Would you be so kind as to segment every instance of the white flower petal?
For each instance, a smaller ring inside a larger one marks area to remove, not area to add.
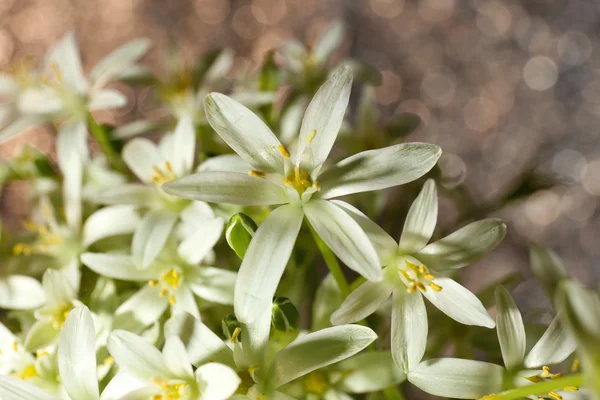
[[[46,303],[49,305],[63,305],[69,302],[78,296],[75,289],[66,278],[64,273],[58,270],[47,269],[42,278],[42,284],[46,297]]]
[[[185,116],[179,120],[171,138],[171,147],[167,157],[171,164],[176,176],[182,176],[191,172],[196,154],[195,151],[196,136],[194,124],[189,116]]]
[[[566,269],[561,259],[554,251],[545,248],[535,243],[533,243],[530,248],[529,258],[531,270],[538,281],[550,296],[552,297],[556,290],[556,286],[560,280],[568,277]]]
[[[418,293],[409,293],[403,288],[394,290],[393,296],[391,326],[391,339],[392,355],[397,365],[407,373],[418,365],[424,355],[427,343],[428,327],[427,315],[425,305],[422,296]]]
[[[408,374],[408,380],[413,384],[427,393],[448,398],[469,399],[476,399],[492,393],[498,392],[501,388],[504,369],[500,366],[493,364],[479,361],[450,358],[443,358],[424,361]]]
[[[144,217],[134,233],[132,243],[132,257],[134,262],[139,269],[146,269],[154,260],[158,255],[164,246],[177,220],[177,215],[159,210],[149,211]]]
[[[313,170],[318,171],[327,158],[337,136],[343,120],[348,103],[353,79],[351,69],[342,67],[332,77],[321,86],[309,104],[303,119],[299,136],[297,162],[313,174]]]
[[[24,345],[26,351],[32,353],[44,347],[51,345],[58,338],[60,331],[59,329],[55,328],[53,323],[48,321],[36,321],[27,332]]]
[[[164,366],[165,362],[161,352],[143,338],[127,331],[119,330],[115,330],[110,335],[108,342],[108,349],[111,355],[121,370],[129,373],[139,379],[148,382],[152,382],[154,378],[177,378]]]
[[[200,172],[234,172],[246,174],[253,167],[236,154],[226,154],[209,158],[200,165],[197,171]]]
[[[127,204],[145,206],[152,204],[157,198],[158,193],[155,188],[147,185],[139,184],[124,184],[118,186],[106,188],[102,192],[97,194],[93,200],[99,204],[115,204],[113,205]]]
[[[97,63],[91,72],[90,77],[96,87],[102,87],[110,80],[120,75],[120,73],[133,64],[138,59],[142,57],[147,51],[151,44],[150,40],[141,38],[131,41],[121,46],[106,56]]]
[[[87,131],[84,122],[72,121],[63,126],[58,133],[56,143],[57,160],[64,177],[63,188],[64,207],[67,221],[70,227],[75,231],[79,231],[81,222],[81,204],[83,172],[84,163],[87,157]]]
[[[496,320],[497,332],[505,367],[510,370],[521,365],[524,358],[526,347],[526,340],[525,329],[520,311],[508,291],[503,286],[497,286],[495,292],[497,315]]]
[[[218,93],[212,93],[205,97],[205,108],[206,116],[210,124],[223,140],[242,158],[256,169],[265,172],[282,172],[284,156],[279,151],[280,142],[263,121],[243,105],[229,97]]]
[[[82,94],[86,92],[88,84],[82,69],[81,61],[74,33],[70,32],[63,36],[59,42],[48,52],[45,63],[47,72],[54,75],[57,66],[60,71],[60,74],[69,88]]]
[[[231,368],[225,365],[213,362],[200,366],[195,373],[197,381],[205,385],[200,398],[202,400],[226,400],[235,393],[241,381],[236,372]]]
[[[147,385],[135,377],[134,376],[123,371],[120,371],[110,380],[100,396],[100,400],[124,400],[123,395],[125,393],[130,393]],[[144,400],[148,398],[147,396]]]
[[[434,179],[428,179],[418,196],[411,206],[406,218],[399,243],[399,249],[402,254],[411,254],[419,251],[428,243],[434,231],[437,222],[438,206],[437,192]]]
[[[234,366],[233,359],[233,354],[230,348],[204,324],[200,320],[185,312],[175,312],[169,320],[165,324],[164,331],[166,336],[174,335],[180,337],[186,347],[189,359],[192,364],[199,366],[207,362],[212,361]]]
[[[142,270],[138,269],[131,256],[127,255],[102,253],[84,253],[81,257],[81,262],[97,273],[106,277],[128,281],[138,281],[149,280],[157,278],[162,267],[152,267]]]
[[[212,219],[206,220],[194,227],[194,233],[183,240],[179,245],[177,251],[179,256],[191,264],[197,264],[203,259],[214,246],[220,238],[225,224],[221,218],[214,218]]]
[[[393,238],[375,222],[370,219],[358,209],[351,205],[340,200],[331,200],[331,202],[341,208],[357,222],[365,233],[373,245],[378,255],[381,262],[385,265],[387,262],[391,262],[393,257],[397,256],[397,244]]]
[[[219,268],[207,267],[200,267],[193,273],[193,277],[189,282],[191,290],[198,296],[206,300],[220,304],[224,304],[228,305],[233,304],[233,296],[237,273]]]
[[[97,241],[107,237],[125,234],[133,233],[136,227],[140,222],[140,218],[134,206],[130,205],[116,205],[102,208],[95,212],[87,218],[83,227],[82,235],[83,246],[86,247]]]
[[[124,329],[130,328],[131,329],[145,327],[157,321],[166,309],[168,305],[168,300],[164,297],[160,297],[158,288],[146,285],[121,305],[115,312],[115,326],[120,326]]]
[[[155,121],[141,120],[137,120],[132,122],[121,125],[115,128],[113,132],[114,137],[118,139],[126,139],[152,131],[159,128],[161,124]]]
[[[21,380],[12,377],[0,376],[0,398],[3,400],[58,400],[60,399],[31,384]]]
[[[501,219],[490,218],[471,223],[455,232],[427,246],[413,256],[433,270],[458,269],[474,262],[494,249],[502,240],[506,233],[506,225]]]
[[[218,172],[214,171],[194,174],[163,184],[162,189],[166,192],[176,196],[202,201],[243,205],[270,205],[288,203],[288,198],[281,186],[264,179],[234,172]]]
[[[301,125],[303,117],[307,107],[308,99],[304,96],[300,96],[292,103],[287,107],[281,117],[279,136],[282,142],[288,145],[292,144],[297,138]]]
[[[39,89],[29,88],[19,96],[17,106],[19,111],[24,114],[46,115],[59,114],[65,107],[63,101],[57,92],[51,88],[45,88]]]
[[[65,322],[58,347],[58,364],[62,383],[70,397],[76,399],[88,400],[99,399],[98,381],[96,375],[96,336],[94,324],[91,314],[86,306],[73,309],[69,314]]]
[[[193,373],[192,366],[189,361],[186,349],[180,338],[177,336],[166,336],[165,340],[165,344],[162,351],[165,362],[165,365],[173,374],[181,379],[188,379],[193,377]]]
[[[8,97],[15,94],[19,92],[19,85],[17,81],[13,76],[6,73],[0,73],[0,94]]]
[[[91,97],[88,106],[89,111],[93,111],[107,109],[115,109],[123,107],[127,104],[127,97],[119,91],[112,89],[104,89],[94,93]]]
[[[239,322],[250,323],[270,307],[273,296],[289,259],[302,223],[303,213],[301,208],[291,205],[284,205],[271,212],[256,231],[243,260],[239,270],[235,288],[234,301],[234,308]]]
[[[316,42],[313,50],[313,54],[321,65],[329,58],[329,57],[340,45],[344,37],[345,28],[342,22],[338,20],[331,23]]]
[[[272,308],[269,304],[260,314],[256,315],[254,321],[241,325],[242,334],[241,339],[242,346],[236,346],[234,349],[234,360],[237,365],[248,363],[250,365],[265,365],[267,352],[269,343],[269,338],[272,322]],[[241,360],[239,358],[240,353],[239,350],[243,350],[243,354]]]
[[[234,60],[235,52],[231,49],[223,49],[218,55],[205,74],[203,78],[203,82],[204,86],[209,85],[223,78],[231,68],[233,64]]]
[[[14,275],[0,278],[0,308],[16,310],[30,310],[39,307],[45,303],[46,299],[42,286],[36,279],[26,276]]]
[[[345,159],[325,171],[319,176],[320,190],[317,195],[322,198],[331,198],[356,193],[383,189],[407,183],[417,179],[425,174],[434,167],[442,152],[438,146],[424,143],[405,143],[374,150],[370,150],[359,153]]]
[[[200,314],[196,300],[193,293],[187,285],[185,285],[180,288],[174,292],[174,294],[176,301],[171,310],[183,311],[189,313],[195,317],[199,319],[200,318]]]
[[[564,326],[560,323],[560,315],[557,315],[548,327],[542,336],[530,351],[525,358],[525,366],[528,368],[540,367],[544,365],[554,365],[562,362],[574,352],[577,346],[576,342]]]
[[[331,324],[338,325],[360,321],[373,313],[389,298],[392,293],[392,287],[384,281],[380,282],[375,282],[367,281],[354,290],[344,301],[339,309],[332,314],[331,319]]]
[[[123,160],[131,170],[143,183],[151,183],[154,174],[153,167],[163,167],[164,160],[157,147],[154,143],[147,139],[143,138],[135,138],[126,144],[122,151],[122,156]]]
[[[406,378],[405,374],[395,364],[390,351],[369,351],[347,359],[337,364],[334,368],[342,372],[344,376],[339,383],[341,391],[353,393],[366,393],[380,391],[390,386],[394,386],[404,381]]]
[[[331,202],[323,200],[311,200],[303,206],[306,216],[317,233],[336,255],[350,268],[372,281],[380,281],[383,276],[380,262],[373,246],[365,233],[357,222],[344,211]]]
[[[358,325],[344,325],[324,329],[316,332],[310,333],[297,339],[289,345],[277,353],[273,360],[269,375],[270,387],[277,388],[299,377],[318,369],[345,359],[361,351],[376,339],[377,335],[370,328]]]
[[[428,288],[423,295],[428,298],[431,303],[447,315],[460,323],[467,325],[473,325],[493,328],[495,323],[488,314],[481,302],[474,294],[450,278],[440,277],[434,281],[438,286],[442,287],[442,291],[435,291]]]

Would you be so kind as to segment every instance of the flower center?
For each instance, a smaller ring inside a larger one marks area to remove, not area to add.
[[[318,372],[313,372],[307,376],[303,383],[304,388],[307,393],[314,394],[321,396],[325,393],[329,386],[329,383],[324,373]]]
[[[441,291],[442,287],[433,282],[435,276],[429,272],[428,268],[424,264],[418,266],[408,261],[405,261],[406,268],[398,268],[399,273],[400,272],[407,282],[407,293],[413,293],[418,290],[425,294],[427,287],[428,287],[437,292]]]
[[[180,281],[182,276],[181,272],[174,268],[171,268],[169,271],[162,274],[160,279],[152,280],[148,282],[148,286],[155,287],[161,284],[161,289],[159,292],[159,296],[162,297],[168,296],[169,303],[172,305],[176,305],[176,300],[173,291],[180,287]]]
[[[309,187],[313,186],[308,172],[301,170],[298,166],[294,166],[294,174],[290,175],[286,177],[284,182],[286,186],[292,186],[301,196]],[[315,180],[315,184],[319,185],[318,184]]]
[[[537,383],[549,380],[552,380],[560,378],[564,375],[561,373],[552,374],[549,366],[542,366],[542,372],[539,374],[531,376],[524,378],[533,383]],[[555,400],[562,400],[563,396],[559,393],[552,391],[548,393],[549,397]],[[578,388],[573,386],[571,387],[566,387],[561,390],[571,392],[577,392]]]
[[[152,167],[153,174],[152,181],[158,186],[176,179],[176,175],[173,170],[170,162],[166,161],[164,164],[164,171],[162,168],[155,166]]]
[[[50,250],[63,243],[64,239],[61,235],[55,233],[46,225],[38,225],[31,221],[25,221],[24,225],[27,230],[36,234],[38,234],[36,240],[32,243],[17,242],[13,247],[13,255],[23,255],[27,256],[33,253],[49,253]]]
[[[59,307],[52,313],[51,318],[53,327],[58,330],[63,326],[69,313],[73,308],[72,304],[68,303],[70,304],[65,304]]]
[[[158,377],[153,379],[154,383],[161,387],[163,393],[154,395],[151,398],[151,400],[173,400],[180,399],[186,396],[190,395],[190,388],[188,383],[182,382],[170,382],[163,378]]]
[[[15,377],[21,380],[26,380],[32,378],[38,377],[39,375],[36,368],[34,364],[29,364],[31,365],[26,366],[23,370],[14,374]]]

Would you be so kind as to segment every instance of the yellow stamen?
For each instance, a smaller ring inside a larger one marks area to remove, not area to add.
[[[103,363],[105,366],[112,365],[114,364],[114,360],[112,356],[107,356],[103,361]]]
[[[320,185],[318,181],[313,182],[313,186],[312,184],[313,188],[317,191],[320,191]]]
[[[410,262],[406,261],[406,266],[410,269],[416,273],[419,273],[419,268],[414,264]]]
[[[306,139],[307,142],[310,143],[313,141],[317,133],[316,129],[313,129],[309,134]]]
[[[252,374],[260,367],[257,365],[253,365],[248,368],[248,371],[251,375]]]
[[[253,177],[264,178],[266,175],[266,173],[262,171],[254,170],[249,170],[248,173],[248,175]]]
[[[287,187],[288,186],[292,185],[293,181],[293,178],[289,176],[285,178],[284,183]]]
[[[14,245],[12,251],[13,251],[13,255],[19,255],[24,254],[26,249],[26,245],[23,243],[19,242]]]
[[[425,279],[430,281],[436,278],[435,277],[433,274],[429,273],[425,273],[424,276]]]
[[[165,166],[170,175],[175,175],[175,174],[172,167],[171,163],[168,161],[166,161],[165,164]]]
[[[545,378],[549,376],[550,374],[550,368],[548,366],[544,366],[542,367],[543,373],[542,372],[541,377]]]
[[[33,364],[26,367],[19,376],[19,378],[23,380],[39,376],[39,375],[34,364],[33,366]]]
[[[416,284],[417,288],[423,293],[427,292],[426,291],[426,287],[420,282]]]
[[[38,359],[45,356],[47,356],[50,354],[46,351],[38,351],[36,354],[36,358],[38,358]]]
[[[168,300],[169,300],[169,304],[172,305],[172,306],[176,304],[176,300],[174,295],[172,294],[170,294]]]
[[[160,298],[161,297],[165,297],[163,296],[167,295],[168,291],[166,288],[162,288],[159,293]]]
[[[172,268],[167,272],[162,275],[162,279],[170,285],[173,289],[177,289],[179,287],[180,283],[181,273],[176,270],[176,269]]]
[[[419,268],[419,272],[422,274],[426,274],[428,271],[427,267],[425,265],[421,265]]]
[[[564,375],[561,373],[557,373],[551,376],[551,378],[552,380],[557,379],[562,377]]]
[[[442,287],[438,285],[433,282],[430,282],[429,285],[430,288],[437,292],[441,291],[443,289]]]
[[[232,343],[236,344],[238,341],[239,334],[241,333],[241,329],[240,327],[236,327],[232,335],[231,339]]]
[[[18,350],[18,342],[16,341],[14,341],[12,347],[14,352],[17,352]]]
[[[148,285],[151,287],[155,287],[159,284],[159,280],[150,280],[149,282],[148,280]]]
[[[291,156],[289,152],[283,144],[280,144],[278,147],[278,149],[282,156],[283,156],[286,158],[290,158],[290,156]]]
[[[549,392],[548,395],[554,399],[557,400],[561,400],[564,398],[559,393],[555,392]]]
[[[580,390],[576,387],[571,386],[563,388],[563,390],[571,392],[577,392]]]
[[[416,291],[417,285],[413,282],[411,282],[409,286],[407,288],[407,292],[410,293],[414,293]]]
[[[404,277],[405,278],[410,281],[411,279],[412,281],[412,279],[408,273],[407,271],[401,269],[400,271],[399,269],[400,272]]]
[[[571,366],[571,370],[573,373],[578,372],[580,365],[580,360],[577,358],[575,358]]]

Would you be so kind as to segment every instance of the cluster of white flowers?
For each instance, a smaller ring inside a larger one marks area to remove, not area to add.
[[[3,161],[0,171],[2,187],[20,179],[30,182],[29,215],[20,231],[3,233],[0,244],[0,400],[167,400],[402,399],[408,383],[435,396],[466,399],[581,398],[600,395],[600,297],[571,280],[557,255],[535,244],[531,248],[531,270],[555,304],[553,321],[544,327],[526,325],[503,280],[476,295],[461,285],[457,271],[489,254],[505,237],[506,225],[496,218],[462,222],[463,227],[441,238],[436,230],[438,206],[435,166],[443,150],[433,144],[397,141],[414,125],[414,116],[391,138],[376,122],[368,80],[377,75],[367,67],[349,59],[328,70],[328,60],[343,39],[343,25],[335,22],[310,48],[294,40],[268,56],[258,74],[232,75],[233,52],[210,53],[188,68],[180,62],[162,82],[138,62],[150,46],[147,40],[132,41],[101,60],[87,77],[83,71],[74,35],[68,33],[49,53],[40,72],[23,64],[0,75],[0,141],[38,125],[56,131],[56,161],[27,145],[15,159]],[[172,116],[168,121],[138,121],[119,127],[99,126],[91,112],[125,106],[127,98],[109,85],[116,80],[149,87]],[[421,190],[406,214],[398,243],[371,218],[382,217],[382,190],[411,182]],[[361,78],[364,89],[356,131],[346,119],[354,76]],[[341,149],[360,151],[335,163],[328,162],[339,132],[344,131]],[[160,127],[168,131],[156,141],[135,136]],[[373,150],[371,144],[384,141],[399,143]],[[351,204],[360,192],[364,212]],[[322,279],[321,260],[330,272]],[[495,305],[495,321],[487,312]]]

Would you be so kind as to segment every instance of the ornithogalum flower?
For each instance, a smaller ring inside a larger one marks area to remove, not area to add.
[[[446,271],[461,268],[478,259],[493,249],[504,237],[506,228],[504,223],[497,219],[488,219],[474,222],[435,242],[427,245],[433,233],[437,218],[437,196],[435,182],[429,179],[409,210],[398,245],[385,231],[359,211],[347,204],[342,206],[362,227],[374,243],[384,267],[384,280],[380,282],[365,282],[349,295],[340,308],[331,316],[332,323],[337,324],[359,321],[377,310],[381,304],[393,294],[391,339],[392,343],[392,353],[398,365],[407,372],[417,365],[424,353],[427,339],[428,325],[423,296],[443,312],[460,323],[493,328],[495,324],[475,295],[452,279],[438,274]]]
[[[381,266],[374,248],[358,224],[338,205],[328,200],[334,197],[395,186],[417,179],[432,168],[441,154],[440,148],[434,145],[419,143],[402,144],[357,154],[322,172],[323,166],[338,134],[349,98],[353,75],[348,67],[339,69],[319,90],[307,108],[300,131],[296,153],[293,157],[262,120],[238,102],[222,94],[212,93],[206,97],[205,104],[208,121],[215,130],[252,168],[247,174],[231,172],[205,172],[192,175],[163,184],[163,188],[167,193],[191,199],[242,205],[282,205],[272,212],[258,228],[243,260],[236,285],[234,303],[236,314],[239,320],[246,323],[253,321],[268,308],[289,258],[305,216],[324,241],[347,266],[373,281],[382,280]]]

